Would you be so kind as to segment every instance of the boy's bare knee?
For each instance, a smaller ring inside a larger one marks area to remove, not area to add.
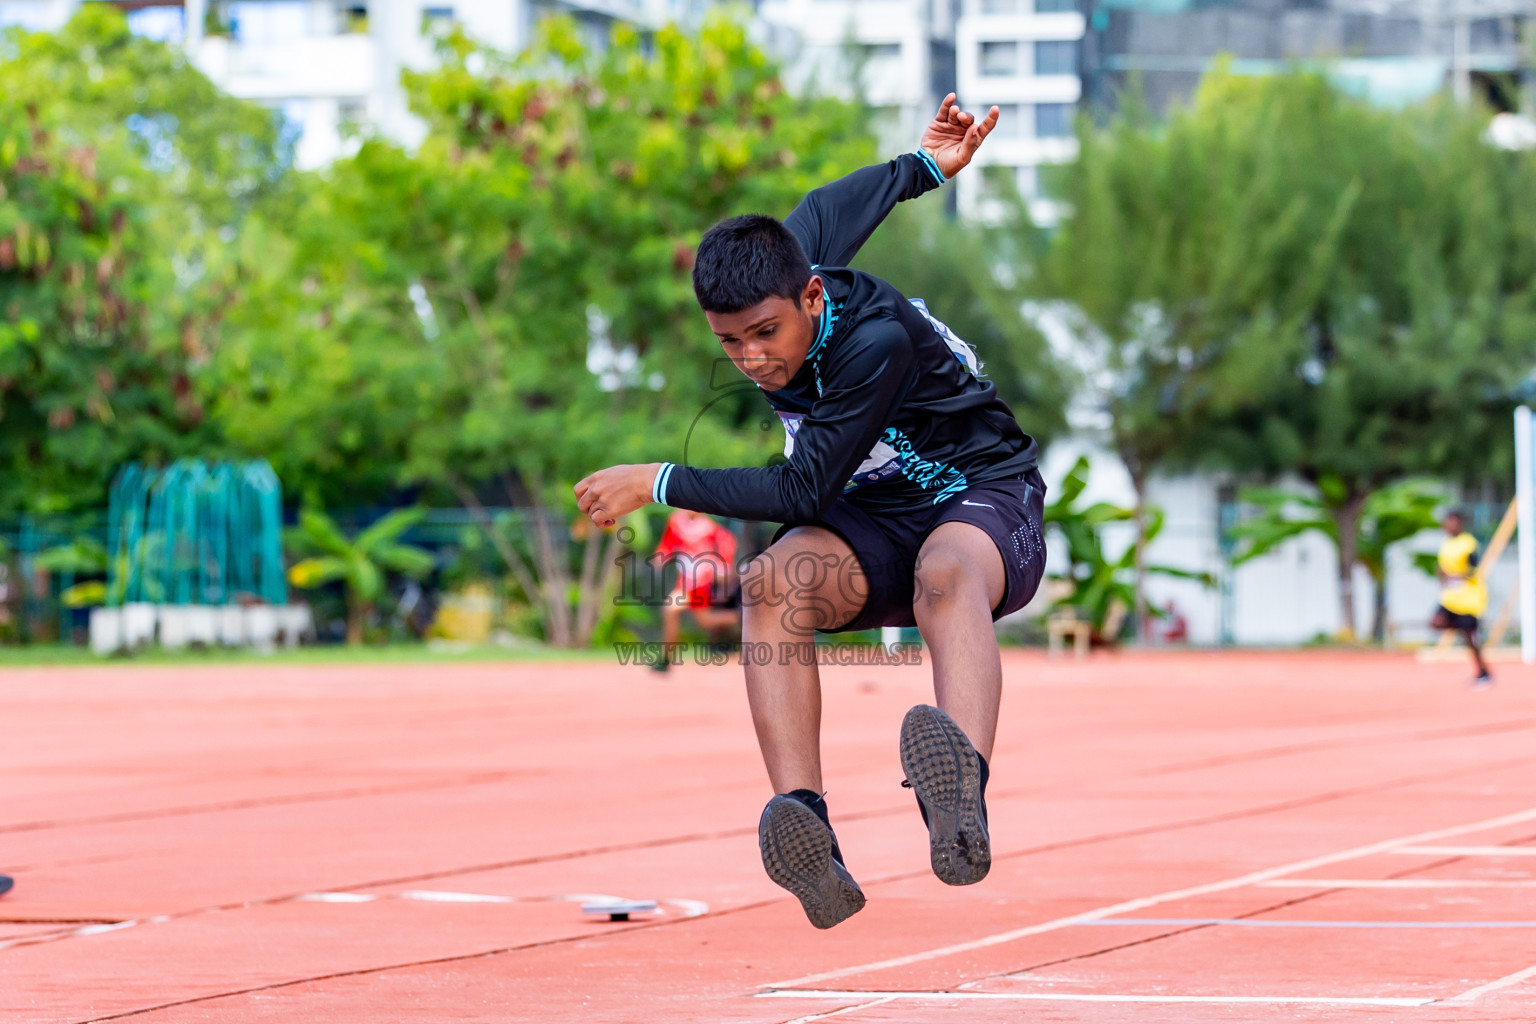
[[[782,570],[771,550],[760,553],[740,569],[740,589],[743,611],[749,613],[755,610],[781,603],[784,590],[784,579]]]
[[[796,545],[776,545],[751,561],[742,571],[742,598],[744,617],[759,625],[766,623],[769,617],[776,617],[782,630],[789,633],[807,634],[818,628],[829,628],[850,617],[844,592],[850,589],[837,573],[838,561],[835,555]]]
[[[920,603],[947,600],[971,588],[972,580],[963,559],[958,552],[942,548],[923,555],[915,571],[916,590],[915,599]]]

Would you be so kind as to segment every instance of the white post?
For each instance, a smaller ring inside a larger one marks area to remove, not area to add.
[[[204,25],[207,9],[205,0],[184,0],[184,44],[190,56],[195,59],[204,37]]]
[[[1455,7],[1452,19],[1452,51],[1451,70],[1454,99],[1461,104],[1466,104],[1471,100],[1470,67],[1470,20],[1459,2]]]
[[[888,652],[894,650],[895,645],[899,643],[901,639],[901,627],[882,626],[881,629],[881,643]]]
[[[1533,414],[1529,407],[1522,405],[1515,410],[1515,430],[1518,575],[1522,660],[1528,664],[1536,662],[1536,485],[1536,467],[1533,463]]]

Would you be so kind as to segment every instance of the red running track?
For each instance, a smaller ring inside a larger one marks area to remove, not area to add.
[[[889,1022],[1536,1021],[1536,672],[1505,665],[1493,691],[1468,692],[1463,667],[1370,655],[1240,653],[1101,656],[1083,665],[1009,652],[1003,721],[989,795],[996,863],[983,884],[951,890],[929,873],[924,830],[898,767],[895,736],[904,710],[931,697],[925,667],[825,669],[825,755],[833,824],[870,904],[847,924],[819,933],[759,866],[754,825],[767,793],[736,668],[686,667],[666,677],[609,663],[44,669],[0,672],[6,740],[0,747],[0,867],[19,883],[0,903],[0,1022],[274,1022]],[[616,925],[585,919],[577,901],[585,893],[661,900],[659,915]]]

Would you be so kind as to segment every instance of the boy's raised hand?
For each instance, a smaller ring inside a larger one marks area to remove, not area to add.
[[[999,117],[999,108],[993,105],[984,118],[978,121],[974,115],[960,110],[956,102],[956,94],[950,92],[944,99],[934,118],[926,127],[919,144],[934,160],[946,178],[952,177],[967,165],[985,138],[995,126]]]

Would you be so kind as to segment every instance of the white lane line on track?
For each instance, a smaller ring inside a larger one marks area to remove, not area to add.
[[[1536,965],[1529,967],[1472,989],[1444,1001],[1448,1005],[1468,1005],[1488,993],[1513,986],[1536,977]]]
[[[1392,850],[1403,846],[1428,844],[1441,839],[1536,820],[1536,806],[1517,812],[1466,824],[1398,837],[1214,882],[1130,900],[979,938],[873,962],[845,967],[761,986],[765,989],[794,989],[822,981],[933,960],[981,949],[1103,918],[1126,914],[1169,902],[1261,884],[1280,877]]]
[[[94,935],[117,931],[136,926],[142,923],[160,923],[168,919],[162,915],[142,920],[134,919],[110,923],[99,923],[62,931],[52,931],[28,936],[24,936],[0,942],[0,951],[17,947],[47,943],[67,938]]]
[[[804,989],[775,989],[755,993],[758,998],[822,999],[866,999],[934,1001],[1010,1000],[1023,1001],[1053,1001],[1117,1003],[1284,1004],[1345,1005],[1409,1007],[1428,1005],[1434,1001],[1429,998],[1390,997],[1266,996],[1237,996],[1028,992],[1028,993],[826,990]],[[837,1012],[845,1012],[859,1007],[849,1007]]]
[[[827,1012],[798,1017],[784,1022],[782,1024],[807,1024],[882,1005],[892,1002],[899,996],[885,996],[879,998]]]
[[[407,890],[402,892],[381,894],[338,891],[315,892],[249,904],[239,908],[211,908],[199,913],[220,912],[229,909],[249,909],[253,907],[298,902],[337,904],[361,904],[387,899],[401,899],[413,901],[462,904],[496,904],[542,902],[581,902],[619,899],[605,894],[568,894],[522,897],[426,890]],[[145,924],[160,924],[173,920],[173,915],[158,915],[153,917],[87,925],[77,928],[51,931],[0,941],[0,952],[9,949],[113,932]],[[681,918],[699,917],[710,911],[708,902],[686,898],[667,898],[656,902],[675,908]]]
[[[1392,854],[1472,857],[1487,856],[1536,856],[1536,846],[1510,846],[1492,845],[1490,846],[1409,846],[1391,850]]]
[[[424,890],[406,890],[397,894],[398,898],[408,900],[431,902],[464,903],[492,903],[497,904],[515,902],[513,897],[496,895]]]
[[[299,902],[346,903],[359,903],[370,902],[376,899],[376,895],[368,894],[341,892],[318,892],[302,894],[294,899]]]
[[[1081,926],[1131,926],[1186,927],[1206,925],[1283,928],[1407,929],[1536,929],[1536,921],[1425,921],[1403,920],[1304,920],[1237,918],[1109,918],[1083,922]]]
[[[660,899],[661,903],[677,907],[685,918],[701,916],[709,911],[709,905],[706,901],[678,898]]]
[[[394,898],[427,902],[471,904],[476,903],[499,904],[537,902],[615,903],[625,902],[627,898],[605,894],[587,893],[565,894],[549,896],[512,896],[428,890],[408,890],[394,894]],[[709,911],[709,904],[705,901],[686,898],[661,898],[653,902],[677,908],[685,918],[701,916]]]
[[[1504,889],[1515,888],[1536,888],[1536,879],[1499,880],[1491,879],[1392,878],[1386,879],[1340,879],[1282,878],[1255,883],[1260,887],[1279,888],[1356,889],[1407,889],[1474,888]]]

